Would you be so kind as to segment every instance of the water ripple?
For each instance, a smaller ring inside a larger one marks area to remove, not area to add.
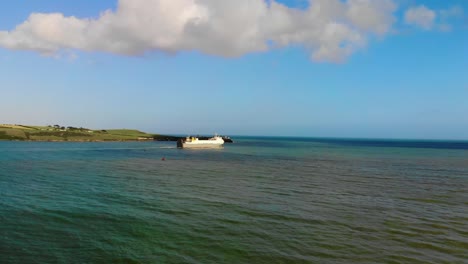
[[[217,151],[182,151],[164,143],[142,143],[36,144],[0,143],[0,238],[1,263],[464,263],[468,258],[468,193],[468,151],[450,142],[449,149],[430,147],[429,143],[397,143],[410,148],[382,146],[377,142],[367,142],[368,146],[303,140],[265,139],[258,143],[246,140]]]

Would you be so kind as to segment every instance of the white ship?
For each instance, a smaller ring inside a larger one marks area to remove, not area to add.
[[[184,139],[179,139],[177,142],[177,147],[180,148],[219,148],[223,147],[224,143],[224,141],[222,137],[215,135],[214,137],[206,139],[200,139],[196,137],[187,137]]]

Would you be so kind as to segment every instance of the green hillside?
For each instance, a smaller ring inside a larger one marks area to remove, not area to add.
[[[136,130],[124,129],[100,130],[93,130],[85,128],[65,127],[57,125],[53,126],[38,126],[16,125],[9,125],[5,124],[0,126],[0,140],[12,140],[35,141],[76,141],[80,142],[85,141],[125,141],[148,140],[153,140],[155,135],[150,134]]]

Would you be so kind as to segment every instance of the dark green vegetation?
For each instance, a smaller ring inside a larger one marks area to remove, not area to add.
[[[57,125],[53,126],[36,126],[14,125],[0,125],[0,140],[40,141],[125,141],[148,140],[152,140],[162,136],[150,134],[136,130],[123,129],[103,130],[93,130],[85,128],[67,127]]]

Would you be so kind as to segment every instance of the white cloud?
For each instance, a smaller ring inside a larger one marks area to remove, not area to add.
[[[248,53],[268,51],[272,48],[293,45],[302,46],[311,51],[311,58],[318,61],[341,61],[356,51],[364,47],[371,35],[386,35],[395,21],[393,14],[397,7],[392,0],[311,0],[307,9],[291,8],[271,0],[119,0],[117,9],[105,11],[97,19],[69,17],[59,13],[46,14],[42,13],[34,13],[24,22],[11,31],[0,31],[0,47],[18,50],[31,50],[46,55],[52,55],[66,49],[89,51],[99,51],[131,56],[153,51],[159,51],[172,53],[194,50],[213,55],[228,57],[240,56]],[[417,14],[411,16],[410,21],[427,27],[427,22]]]
[[[459,6],[453,6],[446,9],[433,10],[423,5],[418,6],[409,8],[405,13],[404,19],[406,24],[412,25],[420,28],[424,30],[430,30],[435,29],[440,31],[447,32],[452,30],[452,23],[457,19],[463,18],[464,14],[463,9]]]
[[[405,12],[405,16],[404,18],[406,23],[408,24],[417,26],[423,28],[421,29],[429,30],[433,28],[436,17],[436,12],[430,9],[423,5],[418,6],[410,8]]]
[[[438,25],[439,30],[444,32],[448,32],[452,30],[452,26],[450,23],[451,20],[463,18],[464,14],[464,13],[463,9],[459,6],[453,6],[447,9],[443,9],[438,11],[438,16],[440,17],[440,21]]]
[[[353,23],[353,24],[363,29],[369,30],[377,33],[384,34],[388,32],[389,26],[395,22],[395,19],[392,14],[396,9],[396,5],[391,1],[360,0],[348,0],[347,5],[348,9],[346,14]]]
[[[460,18],[464,16],[464,10],[459,6],[452,6],[452,7],[445,9],[440,10],[439,12],[440,16],[444,19],[456,18]]]

